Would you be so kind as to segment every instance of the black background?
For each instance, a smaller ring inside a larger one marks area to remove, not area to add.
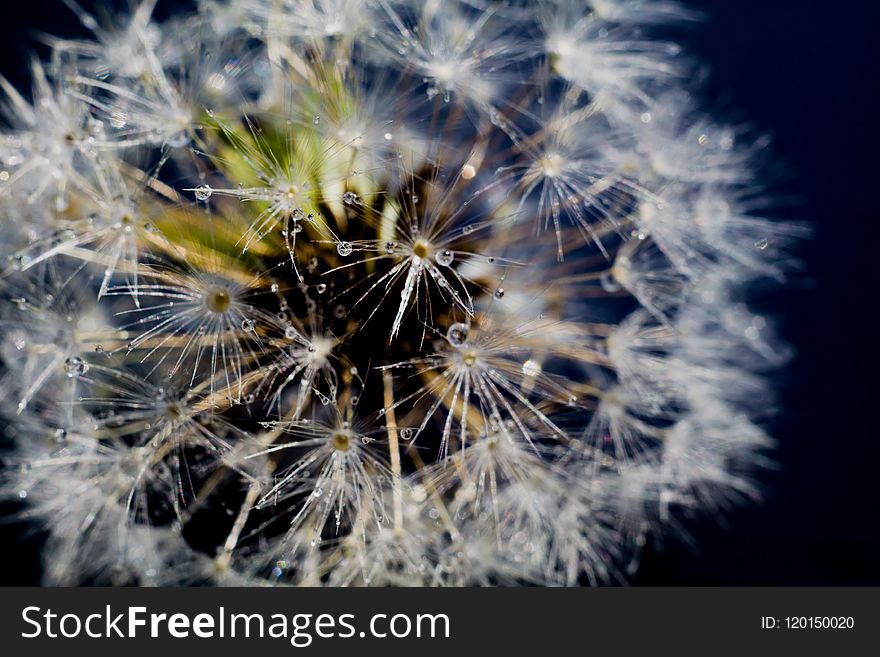
[[[810,223],[815,235],[798,250],[805,268],[785,289],[770,293],[761,300],[778,316],[780,334],[798,349],[796,358],[777,380],[780,411],[769,430],[780,441],[775,456],[781,467],[763,476],[765,504],[687,524],[695,547],[667,539],[661,549],[651,542],[643,555],[636,585],[880,585],[880,404],[877,399],[880,285],[876,239],[880,217],[880,51],[877,33],[880,5],[876,0],[839,0],[827,4],[792,0],[691,0],[690,4],[706,13],[706,20],[684,35],[688,51],[706,63],[711,72],[705,88],[705,106],[717,117],[748,120],[757,130],[772,134],[774,158],[785,174],[770,184],[773,195],[790,199],[773,214]],[[61,0],[5,2],[0,13],[0,71],[22,90],[28,87],[27,63],[38,31],[63,35],[78,34],[81,28]],[[6,526],[0,530],[0,584],[35,584],[39,578],[38,540],[27,537],[21,526]],[[158,17],[189,3],[159,1]],[[98,3],[81,2],[87,9]]]

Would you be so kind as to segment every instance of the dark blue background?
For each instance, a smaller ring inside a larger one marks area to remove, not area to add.
[[[764,294],[760,302],[779,316],[782,336],[798,348],[796,360],[777,381],[782,410],[770,431],[779,439],[779,470],[764,477],[767,499],[763,506],[743,509],[720,519],[706,519],[688,524],[697,548],[668,540],[661,551],[651,544],[645,552],[635,584],[844,585],[880,584],[880,403],[877,399],[880,333],[877,232],[880,215],[880,53],[877,30],[880,6],[876,0],[840,0],[822,3],[802,0],[692,0],[689,4],[706,12],[707,21],[684,35],[688,50],[711,68],[705,95],[707,108],[732,120],[746,119],[759,130],[773,135],[775,159],[782,163],[783,177],[773,176],[771,192],[793,200],[776,209],[777,216],[811,222],[815,237],[799,249],[805,271],[784,290]],[[20,87],[27,86],[27,60],[36,30],[70,36],[81,29],[60,0],[4,2],[0,32],[0,71]],[[0,531],[0,583],[34,583],[39,576],[38,543],[23,536],[21,527]],[[188,3],[160,1],[158,15]]]

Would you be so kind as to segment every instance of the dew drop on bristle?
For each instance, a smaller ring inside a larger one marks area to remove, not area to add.
[[[74,378],[83,374],[89,369],[87,363],[77,356],[67,358],[64,364],[64,369],[68,378]]]
[[[349,205],[356,205],[359,200],[357,194],[350,192],[345,192],[342,196],[342,200],[344,204]]]
[[[463,345],[467,340],[469,332],[469,327],[463,323],[454,323],[447,329],[446,337],[450,344],[456,347]]]
[[[505,290],[503,288],[499,287],[494,291],[493,295],[495,299],[501,299],[503,298],[505,294]]]
[[[542,369],[541,365],[537,360],[529,359],[523,363],[522,369],[524,376],[532,378],[536,377],[540,374]]]
[[[199,201],[206,201],[213,195],[213,190],[210,186],[206,185],[200,185],[199,187],[195,188],[194,192],[195,198]]]
[[[454,259],[454,254],[451,250],[447,250],[438,251],[435,257],[437,263],[443,266],[450,266]]]
[[[352,244],[346,241],[342,241],[337,243],[337,253],[341,256],[345,257],[351,254],[353,250]]]
[[[612,293],[620,291],[621,286],[610,272],[606,272],[601,275],[599,282],[603,290],[607,292]]]

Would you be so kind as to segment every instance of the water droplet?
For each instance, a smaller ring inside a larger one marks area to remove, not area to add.
[[[334,312],[334,316],[340,319],[346,316],[346,310],[345,306],[340,304],[335,307]]]
[[[318,487],[313,491],[312,495],[317,498],[321,497],[323,495],[323,491],[322,488]]]
[[[387,241],[384,245],[384,251],[389,254],[393,254],[397,248],[397,243],[393,241]]]
[[[66,439],[67,435],[67,431],[63,428],[59,428],[54,432],[54,436],[56,440],[60,441],[64,441]]]
[[[765,238],[764,238],[755,242],[755,247],[760,250],[762,251],[767,249],[769,245],[769,240]]]
[[[323,283],[319,283],[316,287],[318,294],[323,294],[327,289],[327,285]]]
[[[532,359],[528,359],[523,365],[522,370],[524,375],[532,378],[536,377],[540,374],[542,369],[541,364],[537,361]]]
[[[303,226],[299,223],[294,223],[292,229],[293,234],[297,234],[303,231]]]
[[[353,192],[345,192],[342,196],[342,201],[347,205],[353,205],[358,204],[359,200],[357,195]]]
[[[241,329],[247,332],[251,332],[255,330],[255,325],[254,321],[248,318],[244,318],[241,323]]]
[[[201,185],[194,189],[195,198],[199,201],[207,201],[211,196],[213,192],[212,188],[207,185]]]
[[[620,284],[616,281],[611,272],[606,272],[601,275],[600,280],[600,284],[603,290],[610,293],[616,292],[620,290]]]
[[[315,115],[313,118],[313,124],[317,125],[320,124],[321,120],[321,118],[319,115]]]
[[[88,369],[88,365],[80,358],[75,356],[67,359],[64,364],[64,369],[68,378],[73,378],[84,374]]]
[[[352,244],[346,241],[342,241],[337,243],[337,251],[339,255],[344,257],[350,255],[353,250]]]
[[[279,290],[279,284],[277,283],[272,283],[270,288],[273,293],[277,293]]]
[[[467,340],[469,332],[469,326],[463,323],[454,323],[447,329],[446,337],[450,344],[456,347],[463,345]]]
[[[443,266],[448,266],[452,263],[454,259],[454,255],[453,251],[447,249],[447,250],[438,251],[435,256],[437,263]]]
[[[415,431],[410,428],[404,428],[400,430],[400,436],[402,440],[410,440],[414,437]]]
[[[493,295],[495,299],[501,299],[504,297],[505,291],[503,288],[500,287],[495,290]]]

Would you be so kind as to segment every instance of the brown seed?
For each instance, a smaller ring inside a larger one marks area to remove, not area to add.
[[[228,310],[231,304],[231,298],[229,293],[227,290],[220,288],[216,288],[209,291],[206,298],[206,306],[211,312],[218,313],[222,313]]]
[[[412,252],[413,252],[413,255],[423,259],[428,257],[430,253],[430,247],[425,241],[419,240],[414,244]]]
[[[350,448],[351,442],[350,435],[342,433],[337,433],[332,436],[331,443],[334,448],[339,451],[346,451]]]

